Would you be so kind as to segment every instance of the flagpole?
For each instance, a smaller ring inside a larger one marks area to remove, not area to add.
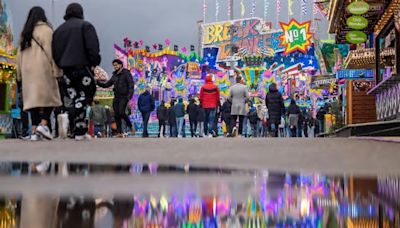
[[[56,22],[55,21],[55,0],[51,0],[52,12],[52,23]]]

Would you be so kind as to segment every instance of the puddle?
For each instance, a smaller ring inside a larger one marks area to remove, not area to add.
[[[276,173],[267,171],[224,169],[212,167],[196,167],[187,165],[127,164],[112,165],[108,164],[99,165],[91,164],[63,164],[41,162],[33,164],[27,163],[1,163],[0,170],[2,177],[23,182],[26,180],[41,181],[51,177],[54,185],[65,182],[75,177],[82,186],[70,186],[68,190],[69,194],[48,191],[42,194],[38,192],[55,186],[38,186],[36,193],[30,195],[29,190],[16,189],[0,196],[0,228],[19,227],[106,227],[114,228],[143,227],[149,228],[174,227],[184,228],[221,227],[233,228],[240,227],[252,228],[275,227],[400,227],[399,212],[400,199],[399,178],[391,177],[380,177],[326,176],[317,174],[295,173]],[[161,187],[147,188],[132,188],[132,192],[121,194],[118,190],[126,185],[136,186],[142,183],[133,183],[135,176]],[[82,187],[91,182],[97,183],[96,188],[112,189],[102,194],[90,194],[81,192]],[[0,192],[7,186],[0,185]]]

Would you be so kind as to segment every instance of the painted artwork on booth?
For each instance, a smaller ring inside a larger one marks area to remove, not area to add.
[[[0,49],[4,51],[9,54],[12,54],[13,48],[13,44],[12,46],[13,41],[13,37],[11,20],[11,16],[10,11],[8,5],[8,0],[0,0]]]

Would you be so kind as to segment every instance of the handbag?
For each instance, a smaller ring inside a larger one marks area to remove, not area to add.
[[[34,37],[31,38],[35,41],[35,42],[41,49],[48,59],[51,65],[52,71],[52,75],[55,77],[61,77],[63,74],[61,70],[59,70],[57,66],[54,66],[55,64],[53,59],[51,58],[50,57],[45,50],[42,44]]]

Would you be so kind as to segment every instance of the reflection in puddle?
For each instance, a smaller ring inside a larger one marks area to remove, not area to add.
[[[238,227],[252,228],[275,227],[399,227],[399,179],[386,177],[372,178],[339,177],[299,174],[285,174],[227,169],[194,167],[187,165],[173,166],[133,164],[115,165],[71,164],[65,166],[69,175],[85,175],[89,177],[106,173],[117,175],[125,173],[153,177],[147,174],[184,174],[195,180],[198,174],[237,176],[247,175],[254,180],[254,185],[240,190],[244,197],[238,199],[232,196],[232,185],[222,183],[224,190],[213,195],[203,195],[188,191],[184,194],[171,192],[157,194],[134,192],[130,195],[82,195],[78,193],[69,195],[32,195],[16,193],[12,196],[0,196],[0,228],[19,227],[94,227],[127,228],[131,227],[144,228],[215,228],[234,228]],[[31,175],[38,173],[43,175],[57,175],[60,166],[52,167],[51,163],[41,170],[32,168],[32,164],[12,164],[7,169],[3,169],[3,175]],[[36,166],[44,163],[35,163]]]

